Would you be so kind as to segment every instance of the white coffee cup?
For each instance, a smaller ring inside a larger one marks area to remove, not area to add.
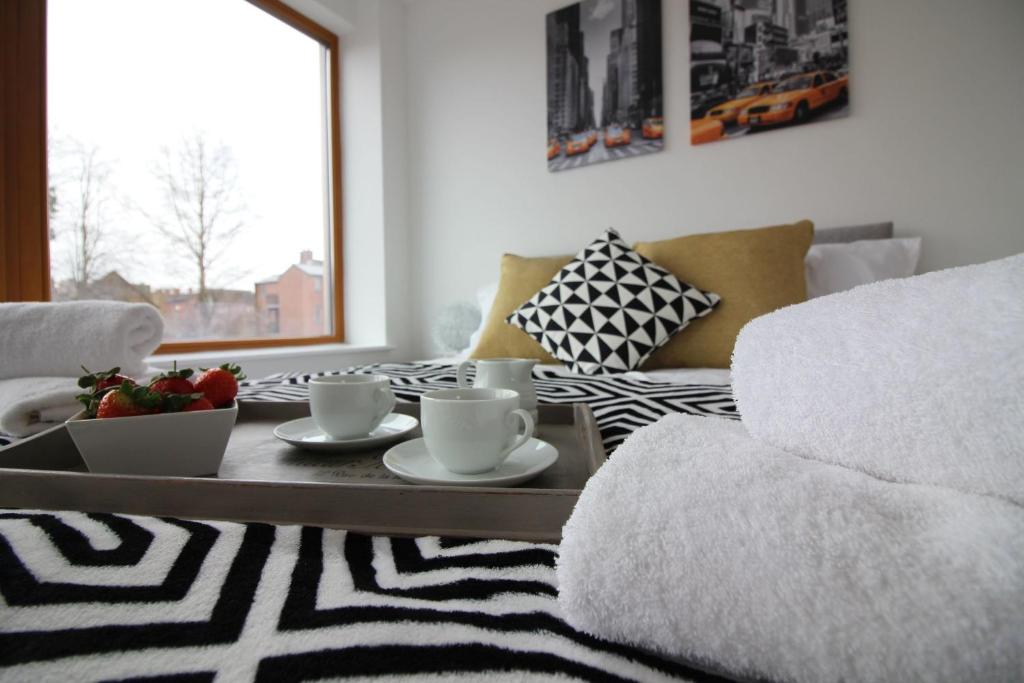
[[[312,378],[309,383],[310,408],[313,419],[319,429],[334,439],[346,439],[364,437],[374,430],[393,409],[396,401],[390,387],[390,378],[380,375],[348,374]]]
[[[421,423],[427,450],[446,470],[461,474],[472,474],[485,472],[495,469],[515,450],[532,437],[535,423],[529,412],[519,408],[519,394],[513,390],[493,388],[459,388],[430,391],[421,396]],[[525,428],[520,434],[516,428],[520,420]]]

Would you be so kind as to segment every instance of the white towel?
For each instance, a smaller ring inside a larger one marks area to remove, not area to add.
[[[162,339],[163,321],[158,311],[150,305],[107,301],[77,301],[57,303],[14,303],[0,304],[0,379],[43,376],[56,377],[80,376],[83,365],[92,371],[104,371],[116,366],[129,375],[142,373],[145,369],[144,359],[156,349]]]
[[[84,407],[74,398],[85,391],[77,386],[77,377],[29,377],[0,380],[0,433],[18,437],[26,437],[61,424]]]
[[[77,386],[77,377],[27,377],[0,380],[0,433],[16,437],[27,437],[63,423],[85,406],[74,398],[87,391]],[[141,384],[145,384],[162,370],[147,366],[143,372],[131,376]]]
[[[848,466],[895,481],[938,484],[972,492],[995,494],[1024,504],[1024,254],[980,265],[935,272],[911,278],[874,283],[783,309],[751,321],[740,333],[733,353],[732,382],[738,407],[747,428],[756,439],[799,455]]]
[[[740,423],[713,418],[673,415],[632,434],[588,483],[564,529],[557,569],[560,605],[569,623],[590,634],[647,648],[743,676],[796,681],[1019,680],[1024,663],[1024,508],[1006,501],[932,486],[888,483],[846,468],[800,458],[754,441]]]

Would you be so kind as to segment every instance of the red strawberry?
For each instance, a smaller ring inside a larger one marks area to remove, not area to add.
[[[119,374],[120,368],[116,367],[104,372],[91,373],[86,367],[82,366],[83,371],[87,373],[78,379],[77,383],[79,387],[86,389],[86,393],[76,396],[76,399],[83,403],[90,418],[96,417],[99,405],[105,394],[125,384],[133,386],[137,383],[129,377]]]
[[[238,386],[238,380],[246,379],[238,365],[230,364],[224,364],[218,368],[206,369],[200,374],[195,383],[195,390],[202,392],[214,407],[222,407],[227,405],[237,396]]]
[[[150,383],[149,388],[153,391],[162,394],[190,394],[195,391],[195,387],[191,381],[187,379],[179,377],[160,377],[155,379]]]
[[[183,412],[187,412],[209,410],[215,409],[213,405],[204,395],[188,404],[183,408]]]
[[[134,386],[135,382],[132,378],[119,374],[120,368],[116,367],[104,372],[93,373],[83,366],[80,367],[87,373],[78,379],[78,386],[85,389],[89,389],[94,393],[101,390],[122,385],[124,382],[128,382]]]
[[[160,395],[145,388],[125,382],[119,387],[108,391],[99,402],[97,413],[97,418],[110,418],[134,416],[151,414],[159,412],[162,399]]]
[[[158,394],[161,398],[161,412],[170,413],[182,412],[191,404],[200,399],[204,398],[203,394],[198,392],[193,391],[186,394]]]
[[[136,385],[135,379],[119,374],[115,374],[98,382],[95,390],[98,391],[109,388],[114,388],[126,383],[133,386]]]
[[[150,389],[161,394],[191,394],[196,391],[194,384],[188,379],[193,373],[192,368],[186,368],[178,371],[176,361],[175,362],[172,370],[159,375],[152,380],[149,385]]]

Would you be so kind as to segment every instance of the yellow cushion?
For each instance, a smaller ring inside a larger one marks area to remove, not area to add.
[[[538,342],[517,327],[508,324],[504,321],[510,314],[550,282],[558,272],[572,260],[574,256],[524,257],[511,254],[503,254],[498,292],[478,344],[470,356],[474,359],[511,357],[536,359],[543,363],[558,363],[558,361],[545,351]]]
[[[719,294],[722,300],[712,313],[694,321],[651,356],[640,369],[683,367],[729,367],[734,343],[741,328],[752,319],[780,308],[806,300],[805,257],[813,237],[813,223],[805,220],[792,224],[755,229],[692,235],[656,242],[641,242],[634,247],[637,252],[673,273],[676,277],[701,289]]]

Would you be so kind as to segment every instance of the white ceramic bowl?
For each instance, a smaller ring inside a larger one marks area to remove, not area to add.
[[[184,412],[102,419],[87,419],[83,410],[65,423],[68,431],[91,473],[169,476],[200,476],[217,474],[238,412],[237,403],[233,402],[230,407],[204,411]]]

